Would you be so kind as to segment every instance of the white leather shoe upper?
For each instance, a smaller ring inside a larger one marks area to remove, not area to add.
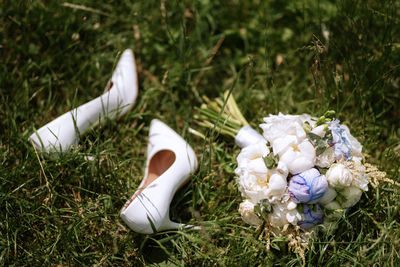
[[[196,170],[198,165],[196,156],[193,150],[181,137],[165,124],[158,120],[151,121],[146,168],[144,178],[133,196],[125,205],[121,211],[121,217],[133,231],[149,234],[154,232],[151,223],[156,231],[160,231],[170,229],[174,229],[185,225],[171,222],[169,218],[169,207],[175,193],[183,184],[188,178],[190,174]],[[153,157],[161,151],[170,151],[176,157],[171,166],[149,185],[143,189],[149,174],[149,165]]]
[[[43,126],[29,137],[37,149],[46,152],[56,151],[61,152],[68,150],[72,146],[77,144],[79,140],[79,136],[85,132],[95,124],[103,122],[105,118],[113,119],[118,115],[120,116],[124,114],[131,108],[135,101],[138,93],[138,86],[136,68],[133,53],[129,48],[123,52],[114,72],[111,79],[112,86],[109,91],[98,97],[64,114]]]

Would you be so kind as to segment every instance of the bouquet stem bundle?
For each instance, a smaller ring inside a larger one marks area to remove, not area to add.
[[[195,115],[196,123],[201,126],[215,130],[219,132],[224,135],[230,136],[234,138],[242,127],[250,125],[249,124],[242,114],[238,107],[236,102],[233,97],[230,90],[224,92],[223,98],[221,97],[211,100],[205,96],[202,97],[205,102],[200,108],[196,107],[195,109],[200,113]]]

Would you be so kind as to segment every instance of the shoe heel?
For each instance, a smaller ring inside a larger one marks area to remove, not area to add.
[[[175,229],[189,229],[200,230],[201,228],[202,227],[187,224],[179,223],[174,222],[168,219],[160,228],[159,231]]]

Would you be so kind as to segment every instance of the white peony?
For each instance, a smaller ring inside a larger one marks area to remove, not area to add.
[[[250,201],[246,199],[239,205],[239,213],[241,214],[243,221],[251,225],[257,226],[257,225],[261,224],[261,221],[255,213],[254,210],[254,204]]]
[[[343,209],[344,208],[349,208],[355,205],[360,199],[362,195],[362,191],[359,188],[352,186],[345,188],[339,193],[344,197],[344,201],[343,201],[340,203]]]
[[[239,154],[237,158],[238,166],[241,167],[248,167],[245,165],[249,162],[248,161],[253,159],[265,157],[270,153],[270,151],[266,144],[266,140],[265,142],[261,142],[251,145],[244,147]]]
[[[286,166],[282,164],[278,164],[277,168],[269,169],[266,166],[263,158],[269,154],[269,150],[264,141],[257,144],[251,145],[243,148],[237,158],[238,168],[234,171],[238,176],[237,181],[239,185],[239,189],[243,196],[248,198],[255,203],[257,203],[263,199],[267,199],[272,203],[281,200],[282,196],[286,194],[287,182],[286,178],[288,174],[288,171]]]
[[[312,117],[306,114],[300,115],[284,115],[280,113],[277,115],[271,115],[265,118],[264,119],[265,123],[260,125],[263,130],[263,135],[271,144],[274,154],[280,156],[280,161],[286,165],[290,173],[295,174],[304,171],[313,167],[315,163],[315,150],[312,144],[308,141],[306,133],[302,126],[306,121],[312,125],[316,125]]]
[[[335,157],[335,153],[333,148],[329,147],[323,153],[316,157],[316,166],[324,168],[328,168],[329,167],[334,163],[336,159]]]
[[[340,188],[349,187],[351,184],[353,180],[353,176],[351,172],[344,164],[338,163],[337,164],[333,164],[329,169],[326,174],[326,177],[330,186],[334,188]]]
[[[311,116],[307,114],[299,115],[285,115],[281,113],[277,115],[270,115],[264,118],[265,123],[260,125],[263,130],[263,134],[266,139],[272,144],[276,138],[288,135],[292,135],[297,137],[300,141],[306,138],[306,134],[303,128],[304,121],[308,121],[312,125],[316,124],[312,120]]]
[[[268,218],[272,226],[278,227],[282,227],[287,224],[297,225],[297,222],[303,218],[296,208],[297,205],[293,205],[292,201],[288,201],[287,203],[282,203],[274,204],[272,213],[268,214]]]
[[[287,148],[279,153],[280,159],[287,167],[290,173],[295,174],[302,172],[311,168],[315,166],[316,155],[315,150],[312,144],[307,140],[303,140],[302,143],[289,145]]]

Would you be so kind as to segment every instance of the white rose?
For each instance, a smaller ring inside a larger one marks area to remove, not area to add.
[[[330,187],[328,187],[328,188],[324,194],[321,199],[319,199],[318,203],[325,205],[331,202],[336,198],[337,194],[337,192],[333,189]]]
[[[350,171],[345,165],[339,163],[337,164],[333,164],[329,169],[326,174],[326,177],[330,186],[335,188],[339,188],[348,187],[351,185],[353,179],[353,175]]]
[[[261,220],[258,217],[254,212],[254,205],[251,201],[247,200],[244,200],[239,206],[239,213],[241,214],[243,221],[251,225],[257,226],[257,225],[261,224]]]
[[[311,168],[315,166],[316,155],[315,150],[312,144],[307,140],[303,140],[301,143],[288,146],[286,150],[285,150],[279,154],[280,160],[286,165],[288,169],[291,174],[296,174],[302,172]]]
[[[268,218],[272,226],[278,227],[282,227],[287,224],[297,225],[297,223],[302,217],[300,213],[299,213],[295,207],[293,210],[293,206],[290,201],[287,203],[280,203],[273,205],[273,209],[272,213],[268,214]],[[292,209],[289,210],[288,207]]]
[[[345,198],[345,201],[340,203],[343,209],[344,208],[349,208],[355,205],[360,199],[362,195],[362,191],[359,188],[352,186],[345,188],[339,193]]]
[[[335,153],[333,148],[329,147],[321,154],[316,158],[316,166],[324,168],[327,168],[331,166],[335,161]]]

